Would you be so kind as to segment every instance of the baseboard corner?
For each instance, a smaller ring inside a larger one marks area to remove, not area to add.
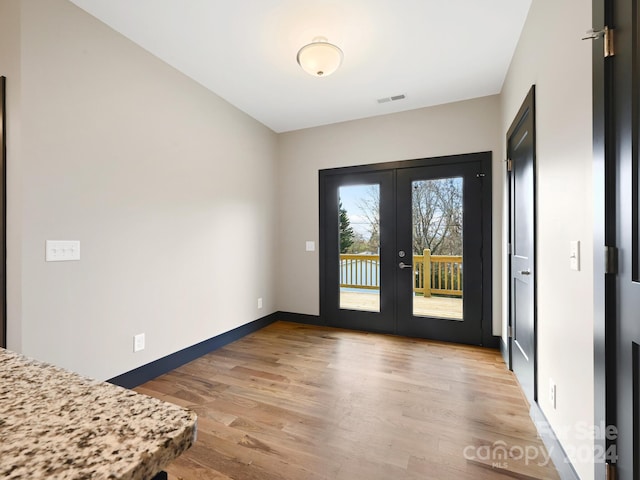
[[[278,320],[296,323],[317,326],[326,326],[325,322],[323,321],[321,317],[317,315],[304,314],[289,312],[279,311],[275,313],[277,321]]]
[[[166,356],[142,366],[107,380],[107,382],[126,388],[131,389],[194,360],[223,346],[233,342],[247,335],[263,328],[278,320],[277,312],[251,322]]]
[[[500,348],[500,337],[491,335],[491,336],[485,338],[484,343],[483,341],[483,346],[487,348],[498,349]]]

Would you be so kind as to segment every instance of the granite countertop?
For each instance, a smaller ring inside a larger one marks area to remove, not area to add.
[[[196,414],[190,410],[106,383],[89,379],[57,367],[36,361],[0,348],[0,479],[100,479],[143,480],[150,479],[194,443],[196,431]]]

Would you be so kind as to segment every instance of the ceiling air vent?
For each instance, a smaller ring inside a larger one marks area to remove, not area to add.
[[[401,95],[396,95],[394,96],[381,98],[376,101],[380,104],[389,102],[401,100],[406,98],[407,97],[403,94],[399,94]]]

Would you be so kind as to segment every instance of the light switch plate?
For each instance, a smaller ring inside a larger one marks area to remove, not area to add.
[[[315,242],[313,241],[306,241],[306,251],[309,252],[315,251]]]
[[[570,269],[576,271],[580,270],[580,241],[570,241],[570,252],[569,256],[570,262]]]
[[[46,240],[46,252],[45,259],[47,262],[56,261],[71,261],[80,260],[80,241],[58,240],[59,241]]]

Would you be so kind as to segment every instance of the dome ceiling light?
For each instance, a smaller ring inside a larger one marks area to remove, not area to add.
[[[325,77],[335,72],[342,63],[343,53],[340,48],[328,42],[326,37],[319,36],[314,38],[310,44],[304,46],[298,51],[297,58],[298,63],[308,74],[318,77]]]

